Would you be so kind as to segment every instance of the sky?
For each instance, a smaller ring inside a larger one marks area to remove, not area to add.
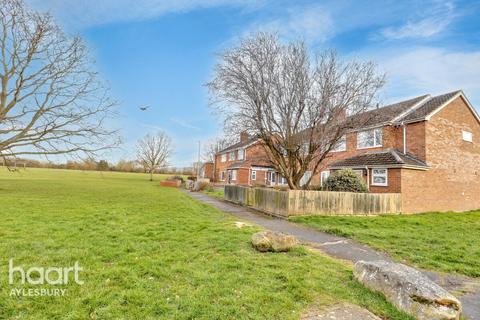
[[[333,48],[345,59],[373,60],[387,76],[387,83],[381,94],[381,101],[387,103],[428,93],[435,95],[461,89],[480,112],[480,1],[343,1],[193,0],[25,0],[32,8],[51,13],[59,24],[70,34],[78,34],[85,39],[96,62],[95,67],[111,88],[112,97],[118,101],[118,118],[111,124],[120,128],[124,142],[122,148],[113,151],[105,157],[111,161],[134,158],[136,141],[146,134],[162,130],[171,135],[175,149],[169,164],[176,166],[189,166],[196,160],[199,140],[203,143],[222,134],[222,124],[209,107],[209,96],[204,84],[210,80],[219,53],[238,42],[240,38],[257,31],[275,31],[283,41],[304,39],[313,52]],[[140,111],[139,106],[151,106],[147,111]]]

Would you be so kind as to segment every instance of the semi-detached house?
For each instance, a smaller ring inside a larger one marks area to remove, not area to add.
[[[365,179],[371,193],[402,193],[403,212],[448,211],[460,211],[480,209],[480,117],[461,90],[436,96],[425,95],[372,110],[362,114],[369,120],[360,127],[347,133],[341,140],[312,180],[314,184],[321,184],[333,171],[345,168],[351,168]],[[247,185],[278,185],[286,182],[271,166],[259,140],[243,133],[240,142],[225,149],[217,154],[215,164],[215,179],[224,183]]]

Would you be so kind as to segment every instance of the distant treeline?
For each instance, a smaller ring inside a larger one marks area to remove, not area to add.
[[[0,157],[0,165],[6,166],[11,169],[34,168],[46,168],[59,169],[80,170],[103,171],[133,172],[144,173],[147,171],[141,164],[133,160],[120,160],[116,163],[112,164],[105,160],[84,159],[82,160],[69,160],[64,163],[58,163],[29,159],[17,158],[15,159],[11,158],[1,159]],[[165,168],[159,169],[155,172],[158,173],[190,175],[194,174],[193,167],[167,167]]]

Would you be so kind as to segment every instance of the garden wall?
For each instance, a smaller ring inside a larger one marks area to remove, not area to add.
[[[368,193],[335,192],[327,191],[305,191],[301,190],[279,191],[269,188],[255,188],[231,185],[225,185],[225,200],[240,204],[275,215],[285,217],[300,215],[368,215],[391,214],[398,214],[402,212],[402,207],[401,194],[395,193],[384,193],[380,194]]]

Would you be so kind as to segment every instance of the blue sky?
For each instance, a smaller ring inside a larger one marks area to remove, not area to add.
[[[480,109],[480,1],[305,1],[191,0],[164,1],[156,0],[26,0],[30,5],[43,11],[48,10],[67,31],[85,38],[97,63],[96,68],[112,89],[112,94],[119,102],[119,117],[114,124],[122,129],[125,146],[109,155],[108,159],[134,159],[135,142],[145,134],[161,129],[172,136],[176,150],[170,162],[177,166],[188,166],[195,160],[198,141],[204,142],[222,133],[221,124],[208,108],[208,96],[204,84],[210,79],[217,53],[231,45],[241,37],[260,30],[277,32],[285,41],[301,37],[315,50],[334,48],[345,58],[374,60],[387,75],[388,82],[380,97],[385,103],[426,93],[437,94],[462,88],[473,105]],[[152,106],[145,113],[138,110],[141,105]]]

